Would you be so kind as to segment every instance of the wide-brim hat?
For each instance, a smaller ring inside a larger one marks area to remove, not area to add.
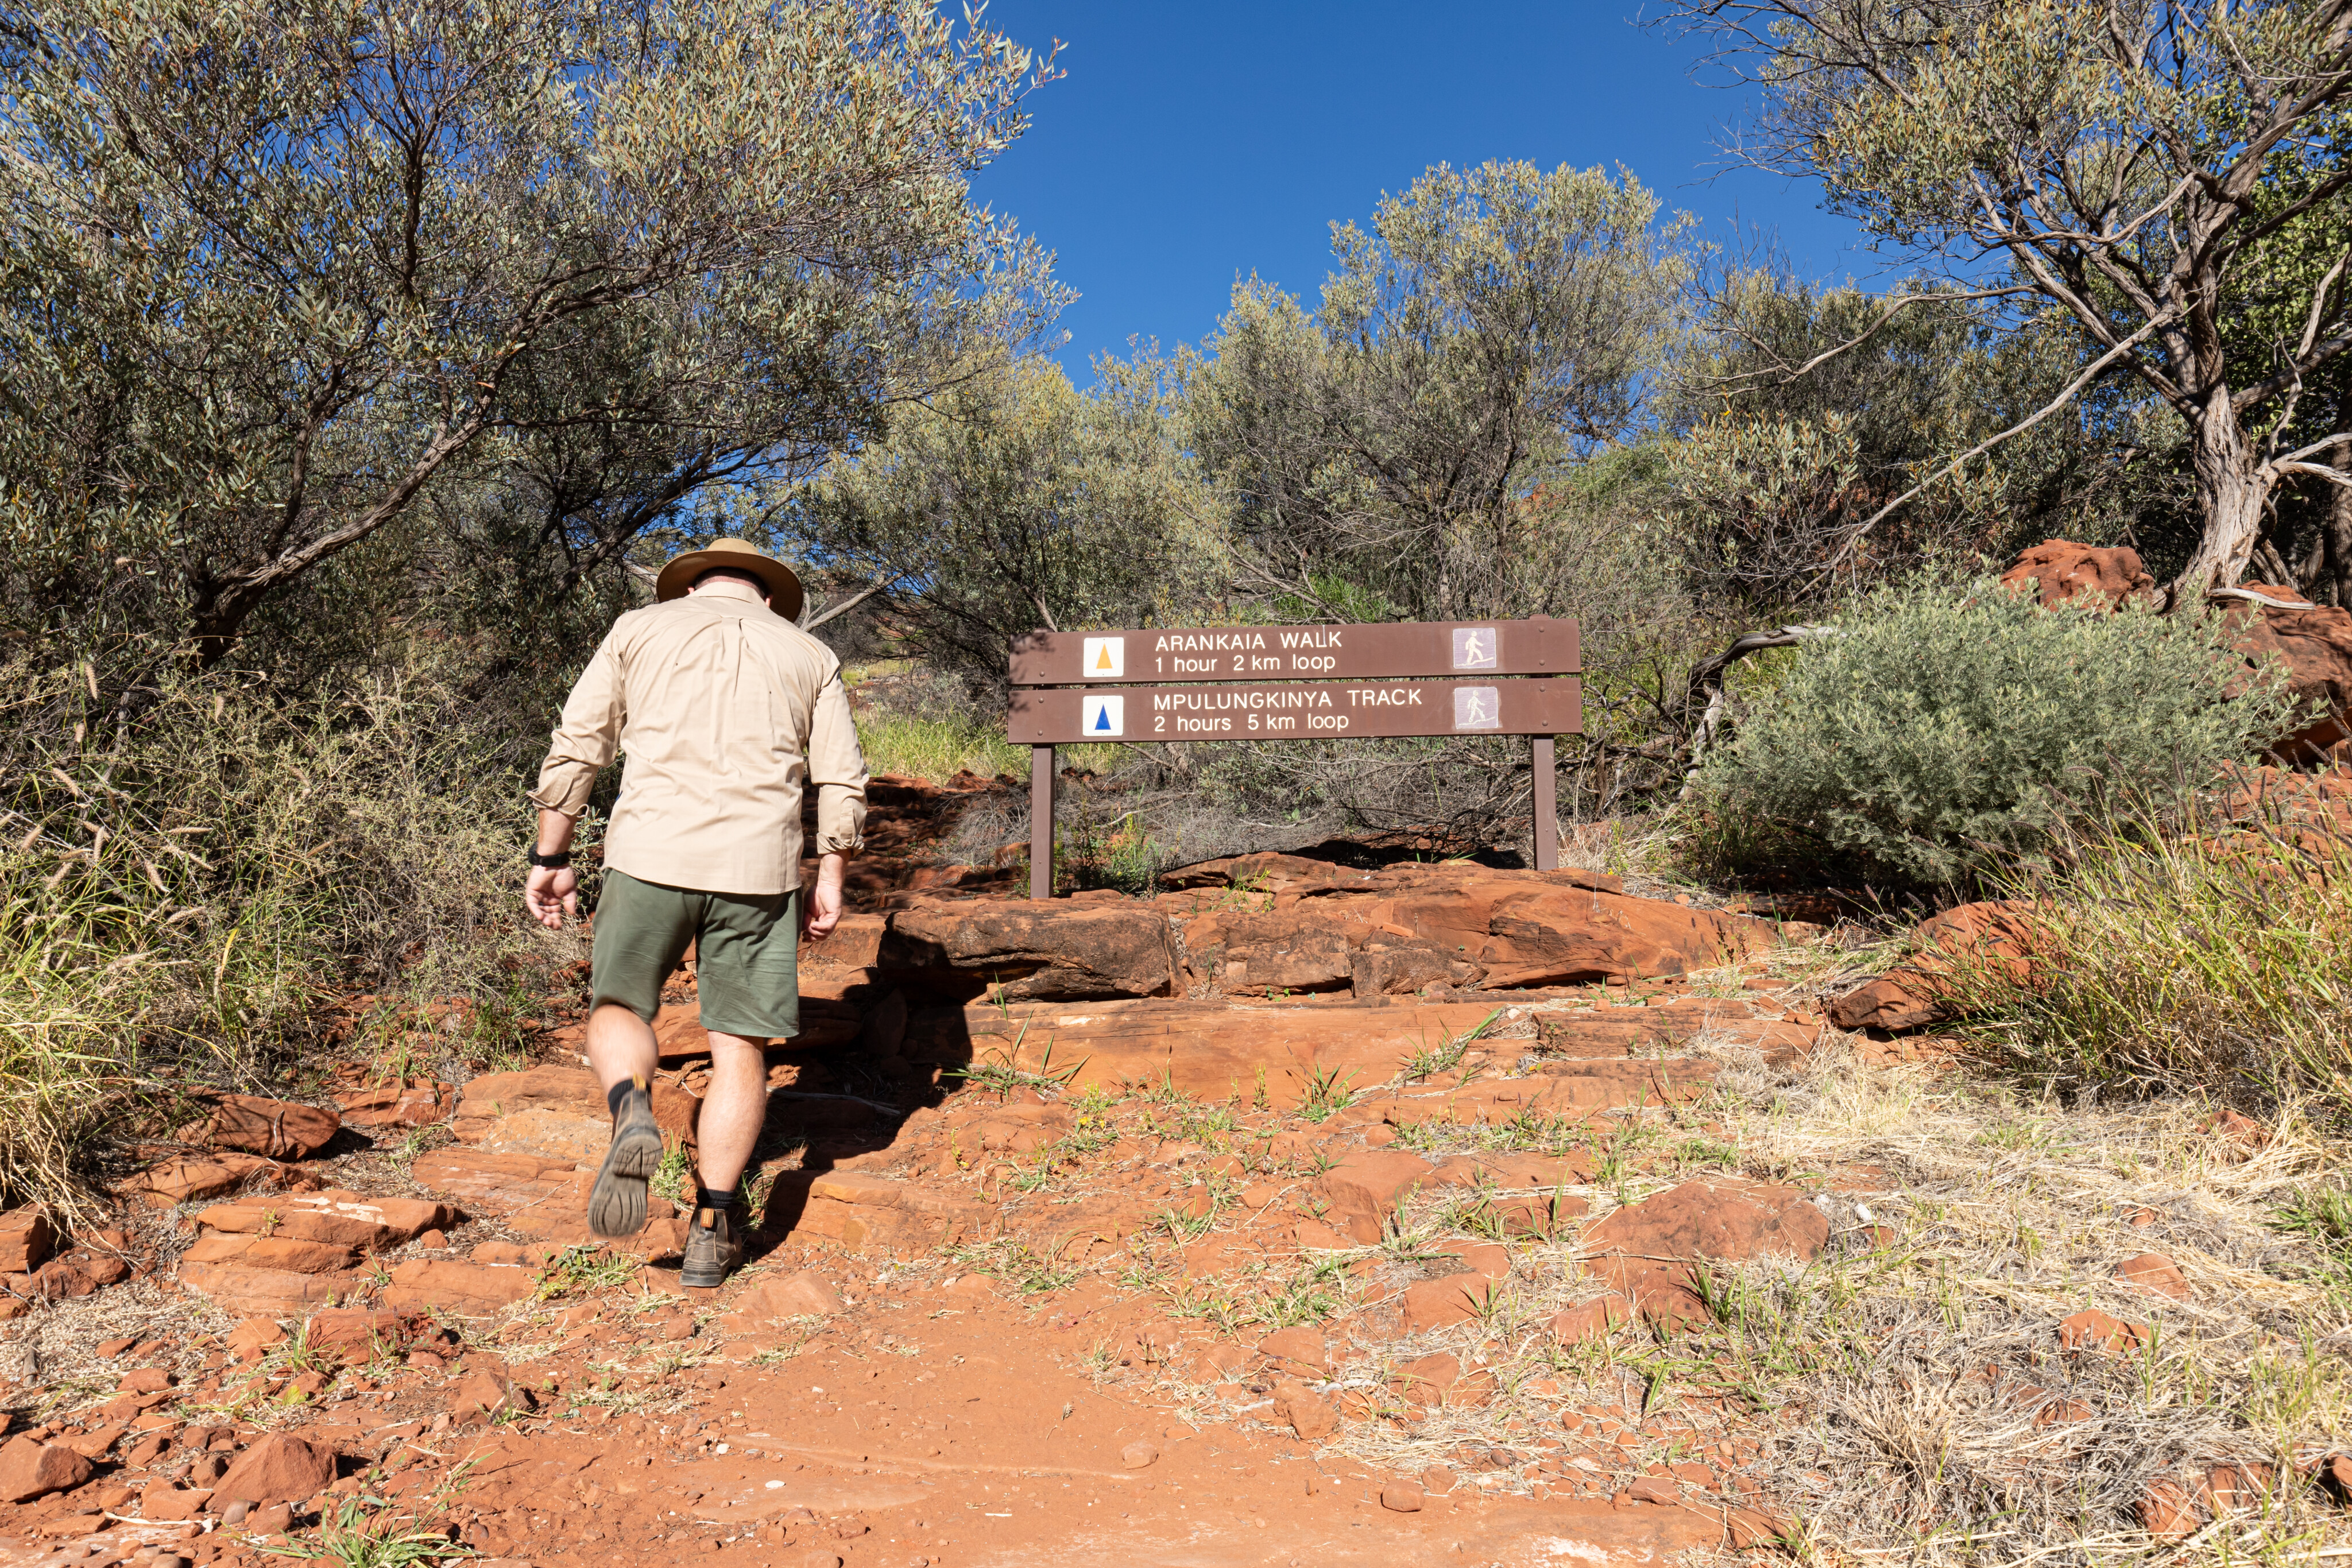
[[[750,572],[769,588],[771,611],[788,621],[797,621],[805,597],[802,583],[793,570],[740,539],[720,537],[703,549],[678,555],[664,565],[655,580],[656,601],[667,601],[684,596],[698,576],[718,568]]]

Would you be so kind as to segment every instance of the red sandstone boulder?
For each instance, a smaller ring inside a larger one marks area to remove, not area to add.
[[[1832,1000],[1827,1010],[1831,1023],[1843,1030],[1874,1029],[1896,1033],[1930,1026],[1954,1016],[1946,984],[1949,977],[1996,964],[2013,980],[2022,981],[2029,974],[2037,936],[2028,905],[2021,901],[1988,901],[1959,905],[1919,924],[1909,939],[1913,956],[1902,966]]]
[[[331,1140],[341,1124],[335,1112],[302,1104],[239,1094],[219,1095],[208,1118],[191,1134],[191,1140],[214,1149],[240,1151],[271,1159],[302,1159],[317,1153]]]
[[[1003,998],[1013,1000],[1076,1000],[1169,996],[1176,989],[1166,920],[1151,905],[1120,901],[1096,903],[919,900],[893,914],[877,958],[877,968],[902,975],[908,984],[972,997],[1001,985]]]
[[[1276,1383],[1272,1410],[1276,1420],[1288,1423],[1300,1439],[1314,1440],[1328,1436],[1339,1425],[1339,1412],[1331,1401],[1303,1384],[1288,1378]]]
[[[2001,577],[2000,582],[2017,591],[2034,590],[2044,609],[2084,594],[2116,604],[2149,596],[2156,586],[2137,551],[2126,547],[2103,549],[2055,538],[2029,548]]]
[[[260,1437],[235,1461],[215,1490],[212,1501],[220,1506],[241,1500],[255,1505],[302,1502],[329,1487],[335,1479],[334,1450],[286,1433],[274,1433]]]
[[[78,1486],[89,1478],[93,1469],[90,1459],[62,1446],[37,1442],[29,1436],[19,1436],[0,1448],[0,1502],[21,1503]]]
[[[2260,604],[2239,600],[2226,603],[2224,612],[2234,631],[2236,644],[2250,669],[2273,663],[2284,668],[2289,696],[2303,709],[2319,708],[2318,716],[2273,745],[2273,754],[2287,764],[2311,762],[2352,737],[2352,611],[2311,605],[2294,589],[2248,582],[2243,589],[2285,603]]]
[[[1338,990],[1351,986],[1354,960],[1347,932],[1320,915],[1292,911],[1276,915],[1237,914],[1198,922],[1186,934],[1196,968],[1211,951],[1214,952],[1213,983],[1228,995],[1267,996],[1280,993]]]
[[[45,1215],[37,1209],[25,1208],[0,1214],[0,1275],[30,1273],[46,1262],[57,1238]]]

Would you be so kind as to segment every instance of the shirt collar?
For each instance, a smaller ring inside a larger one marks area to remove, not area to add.
[[[769,610],[769,606],[753,586],[730,579],[716,579],[694,592],[692,597],[700,601],[715,600],[735,601],[751,608]],[[710,608],[719,609],[714,603]]]

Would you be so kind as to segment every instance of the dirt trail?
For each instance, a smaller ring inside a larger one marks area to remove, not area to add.
[[[1890,1540],[1928,1517],[1868,1452],[1822,1461],[1820,1415],[1897,1387],[1962,1389],[1938,1439],[1981,1469],[1989,1528],[2072,1528],[2074,1477],[2157,1540],[2182,1540],[2253,1496],[2310,1517],[2273,1451],[2181,1401],[2135,1347],[2189,1343],[2198,1390],[2241,1377],[2252,1311],[2318,1311],[2312,1252],[2286,1253],[2264,1207],[2313,1167],[2309,1145],[2238,1119],[2040,1123],[2004,1104],[1930,1103],[1921,1042],[1842,1036],[1821,1009],[1840,955],[1810,933],[1627,893],[1611,878],[1444,867],[1368,871],[1254,856],[1148,903],[1095,894],[1042,909],[987,896],[989,868],[869,867],[863,926],[809,966],[804,1037],[773,1053],[751,1266],[718,1292],[677,1288],[681,1187],[703,1070],[690,973],[672,989],[656,1106],[677,1156],[634,1248],[593,1245],[582,1212],[605,1118],[572,1025],[541,1037],[532,1058],[458,1083],[355,1063],[335,1105],[231,1099],[124,1185],[126,1228],[53,1239],[28,1217],[0,1217],[13,1322],[0,1328],[0,1564],[287,1562],[383,1568],[460,1549],[493,1564],[1009,1565],[1634,1564],[1769,1549],[1819,1515]],[[1922,1338],[1919,1313],[1953,1313],[1955,1279],[1974,1306],[1973,1338]],[[2326,1487],[2341,1456],[2298,1435],[2284,1461]],[[895,834],[911,845],[943,819],[935,795],[916,793]],[[2163,1409],[2161,1451],[2099,1437]],[[1847,1373],[1901,1343],[1926,1359],[1900,1376]],[[1932,1509],[1976,1484],[1957,1457]],[[2085,1195],[2128,1168],[2131,1200]]]

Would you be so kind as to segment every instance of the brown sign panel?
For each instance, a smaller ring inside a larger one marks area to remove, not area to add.
[[[1579,629],[1576,621],[1538,619],[1522,621],[1134,630],[1095,632],[1033,632],[1016,641],[1011,657],[1011,681],[1015,686],[1239,682],[1316,679],[1362,680],[1405,676],[1476,678],[1488,676],[1568,674],[1580,671]]]
[[[1481,734],[1544,736],[1581,733],[1580,680],[1570,678],[1485,682],[1441,680],[1374,680],[1244,686],[1128,686],[1092,689],[1017,690],[1012,694],[1007,736],[1014,744],[1055,745],[1094,741],[1197,741],[1427,737]]]

